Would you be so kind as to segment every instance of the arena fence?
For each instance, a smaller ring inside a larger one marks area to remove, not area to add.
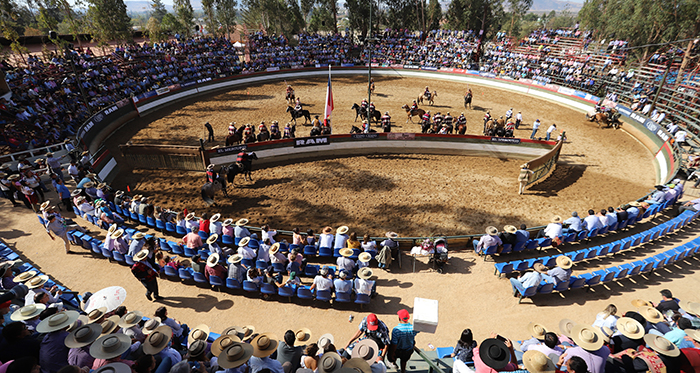
[[[545,154],[528,162],[531,171],[534,172],[527,185],[534,184],[551,173],[555,168],[559,158],[563,144],[563,141],[559,141],[552,150]]]
[[[142,169],[166,169],[190,171],[204,171],[208,162],[208,158],[206,153],[201,147],[164,145],[135,144],[119,145],[123,157],[125,158],[131,168]]]

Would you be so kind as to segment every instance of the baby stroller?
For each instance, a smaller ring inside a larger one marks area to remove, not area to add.
[[[434,247],[434,251],[430,260],[429,259],[429,264],[432,263],[435,270],[439,273],[443,273],[445,264],[447,264],[448,260],[448,243],[444,237],[438,237],[433,241]]]

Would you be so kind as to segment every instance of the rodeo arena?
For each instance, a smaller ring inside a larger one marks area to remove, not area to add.
[[[663,44],[648,62],[626,64],[629,51],[624,40],[601,42],[578,30],[539,30],[522,40],[504,37],[482,42],[477,32],[434,30],[427,33],[385,30],[365,46],[349,36],[302,34],[293,38],[251,32],[238,42],[204,37],[120,46],[100,57],[80,48],[46,59],[37,53],[21,63],[0,62],[5,77],[0,102],[0,187],[5,198],[0,202],[0,314],[4,315],[0,340],[0,373],[168,373],[334,373],[603,372],[700,372],[700,223],[700,180],[695,171],[700,162],[700,76],[696,49]]]

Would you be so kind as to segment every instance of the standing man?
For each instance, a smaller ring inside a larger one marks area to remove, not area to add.
[[[391,344],[394,349],[394,360],[400,359],[400,373],[406,373],[406,365],[408,361],[413,353],[415,342],[415,335],[418,333],[413,329],[413,325],[409,323],[410,315],[406,309],[402,309],[397,312],[400,324],[393,328],[392,333]]]
[[[54,157],[54,155],[52,152],[48,152],[47,154],[46,152],[46,162],[54,174],[55,173],[62,181],[64,178],[63,173],[61,169],[61,165],[60,161],[63,157]]]
[[[519,127],[522,123],[522,115],[520,111],[516,114],[515,129],[518,129]]]
[[[47,217],[48,221],[45,226],[47,232],[49,236],[52,240],[56,240],[52,233],[63,240],[65,245],[65,250],[66,254],[70,254],[70,243],[67,236],[67,232],[68,230],[62,219],[57,219],[55,214],[49,214]]]
[[[208,122],[207,121],[204,125],[206,128],[208,132],[208,137],[207,142],[214,142],[214,132],[212,127],[210,123]]]
[[[552,133],[557,129],[556,124],[552,124],[547,130],[546,135],[546,141],[549,141]]]
[[[133,257],[135,263],[131,269],[132,274],[143,284],[147,291],[146,294],[146,298],[150,301],[164,299],[159,295],[157,279],[158,274],[148,263],[144,261],[149,255],[149,251],[146,249],[142,250]],[[153,294],[154,298],[151,298]]]
[[[530,139],[535,139],[535,136],[541,123],[540,122],[538,118],[533,124],[533,129],[532,133],[530,137]]]
[[[519,195],[522,195],[526,187],[530,180],[531,175],[535,173],[533,171],[529,169],[529,165],[530,164],[527,163],[523,164],[518,178],[519,184]]]

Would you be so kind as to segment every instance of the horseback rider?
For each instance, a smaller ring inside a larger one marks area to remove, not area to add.
[[[444,118],[440,112],[436,112],[436,113],[433,117],[433,122],[439,126],[442,124]]]
[[[485,125],[486,123],[487,122],[492,119],[490,113],[490,111],[487,111],[483,119]]]
[[[506,113],[506,120],[508,120],[512,118],[513,114],[513,110],[511,107]]]
[[[462,112],[458,118],[456,119],[456,123],[458,126],[463,124],[466,125],[466,121],[467,121],[465,116],[463,112]]]
[[[268,130],[264,122],[265,121],[261,121],[261,122],[258,127],[258,131],[262,133],[263,132],[267,132]]]
[[[445,125],[446,124],[451,126],[453,121],[453,117],[451,116],[449,112],[447,112],[444,118]]]
[[[285,125],[284,129],[283,138],[287,139],[288,138],[292,138],[292,133],[291,135],[292,130],[291,123],[289,122]]]
[[[361,102],[361,108],[362,112],[367,113],[368,105],[369,107],[367,100],[363,98]]]
[[[430,98],[431,94],[428,86],[426,86],[425,89],[424,93],[423,91],[423,96],[429,98]]]
[[[369,107],[368,117],[371,117],[374,111],[375,111],[375,107],[374,102],[370,102]]]
[[[416,100],[413,100],[413,102],[411,106],[411,113],[415,112],[418,108],[418,104],[417,104]]]
[[[297,116],[301,116],[302,106],[302,105],[298,96],[296,99],[294,110]]]
[[[443,124],[438,133],[441,134],[448,134],[449,132],[449,130],[445,123]]]
[[[374,92],[373,91],[375,90],[375,86],[373,78],[371,78],[370,81],[370,91]]]
[[[253,135],[253,129],[251,124],[249,123],[247,123],[245,129],[243,133],[245,139]]]
[[[286,93],[287,97],[290,97],[294,92],[294,90],[291,85],[287,85],[286,89]]]
[[[235,133],[236,133],[237,128],[236,127],[236,122],[230,122],[228,129],[228,134],[231,135]]]
[[[207,167],[206,174],[206,182],[211,183],[218,179],[218,175],[214,170],[214,166],[213,164],[209,164]]]
[[[427,111],[421,118],[424,124],[430,124],[431,122],[431,120],[430,111]],[[415,101],[414,102],[415,104]]]
[[[278,123],[277,121],[273,121],[272,123],[271,121],[270,132],[271,138],[279,138],[280,133],[279,130]]]
[[[512,121],[508,121],[505,127],[505,137],[513,137],[513,134],[515,129],[515,125]]]
[[[322,133],[325,135],[329,135],[332,133],[331,122],[330,118],[325,118],[323,122],[323,124]]]
[[[312,123],[311,121],[312,127],[320,127],[320,122],[319,117],[317,114],[312,121]]]
[[[368,121],[369,120],[363,120],[362,123],[362,127],[363,133],[369,133],[370,131],[370,125]]]
[[[390,116],[388,111],[384,113],[385,114],[381,117],[381,121],[384,133],[385,132],[391,132],[391,116]]]

